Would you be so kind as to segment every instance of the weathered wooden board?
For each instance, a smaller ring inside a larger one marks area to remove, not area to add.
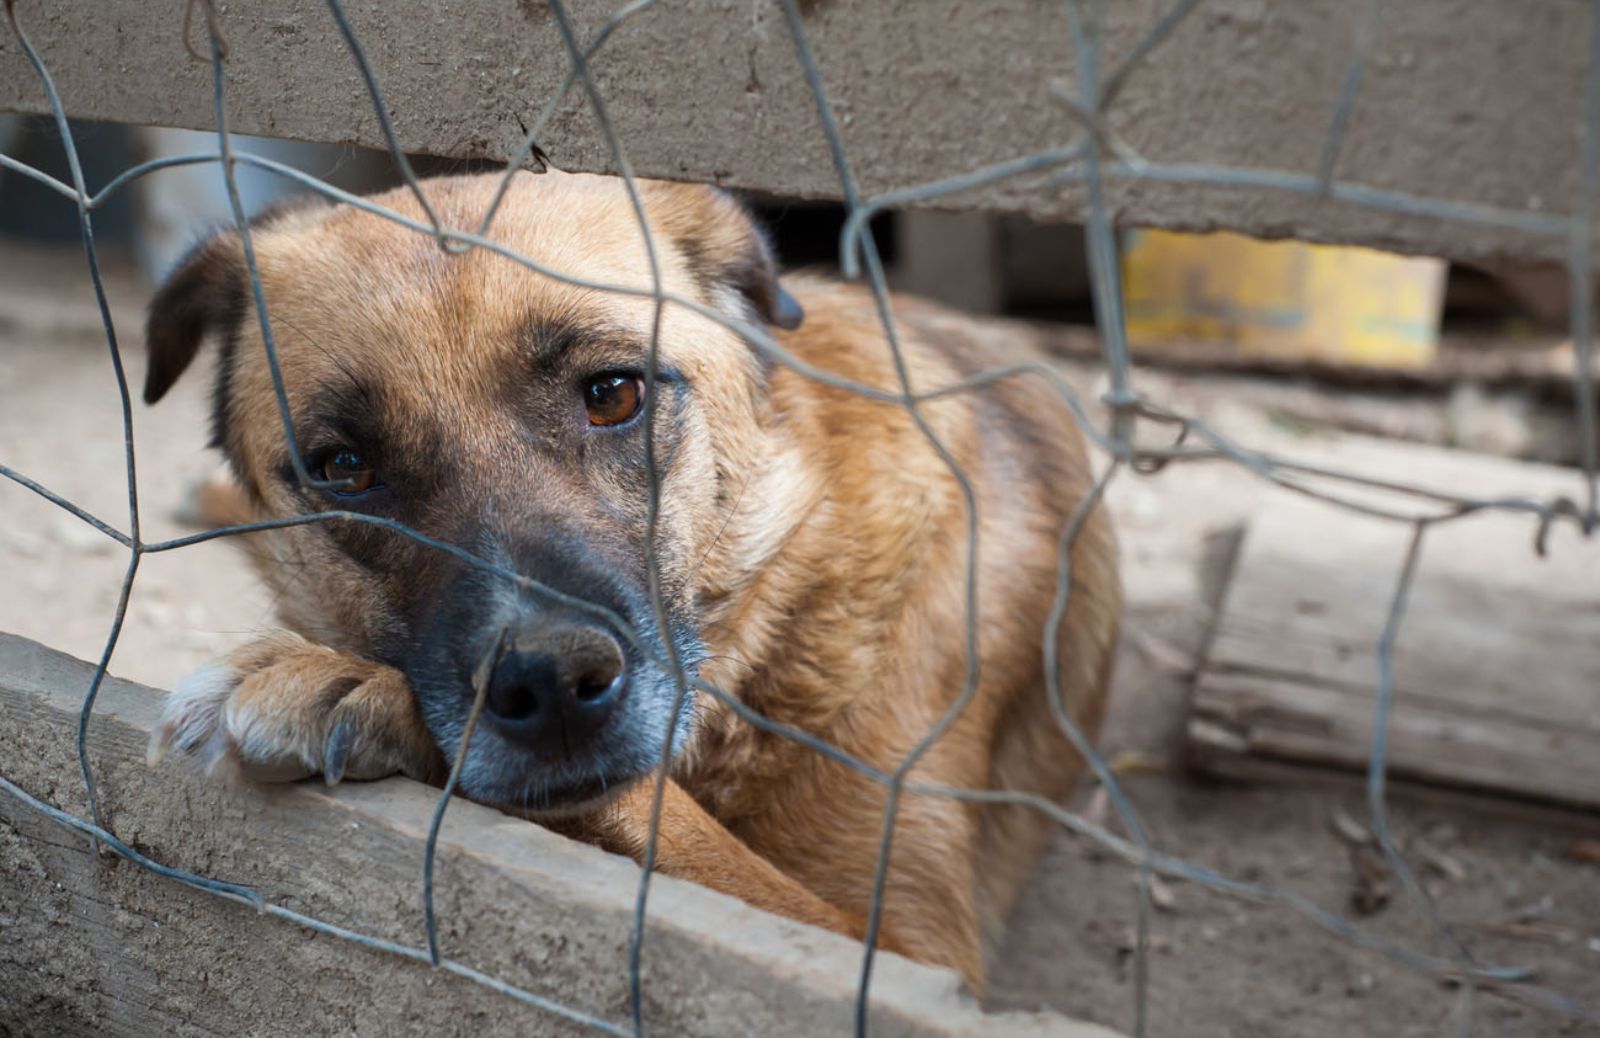
[[[1566,258],[1570,242],[1552,221],[1537,233],[1365,208],[1335,197],[1184,182],[1199,164],[1310,175],[1318,167],[1365,6],[1353,0],[1211,0],[1196,7],[1126,80],[1106,119],[1116,136],[1167,173],[1130,180],[1133,170],[1114,167],[1106,201],[1126,224],[1297,237],[1464,258]],[[1413,0],[1387,5],[1334,170],[1339,180],[1372,188],[1524,212],[1539,221],[1570,211],[1580,190],[1578,158],[1590,9],[1576,0]],[[1072,141],[1080,126],[1052,89],[1076,85],[1079,74],[1064,5],[1036,0],[831,0],[798,4],[861,190],[870,196],[975,171]],[[811,197],[838,197],[841,190],[778,4],[691,0],[642,9],[619,28],[590,63],[629,161],[641,173]],[[343,5],[380,84],[401,146],[439,156],[507,159],[567,73],[566,52],[548,5],[517,0]],[[16,13],[52,74],[67,111],[78,118],[207,129],[215,128],[210,67],[185,50],[185,3],[142,0],[22,1]],[[228,118],[233,131],[324,142],[382,145],[380,127],[345,42],[321,0],[235,0],[215,6],[225,39]],[[940,206],[1024,212],[1044,221],[1081,218],[1087,198],[1080,183],[1051,186],[1039,172],[939,199]],[[540,143],[562,169],[614,169],[609,148],[576,90],[547,126]],[[1170,3],[1105,3],[1103,76],[1131,55]],[[7,26],[0,26],[0,111],[46,112],[46,94]],[[589,40],[621,5],[615,0],[575,0],[567,5],[577,36]],[[189,46],[205,46],[197,20]]]
[[[566,1019],[417,961],[369,949],[157,876],[125,860],[98,858],[85,839],[0,789],[0,1036],[110,1036],[471,1034],[477,1036],[594,1033]],[[270,903],[413,948],[423,941],[420,862],[436,791],[402,778],[329,789],[316,782],[272,788],[230,788],[174,761],[150,770],[143,751],[159,709],[160,693],[113,679],[103,688],[90,732],[90,755],[109,825],[126,843],[161,862],[253,887]],[[444,820],[437,869],[440,944],[448,957],[628,1030],[628,953],[638,871],[634,864],[477,805],[458,800]],[[774,917],[695,885],[658,876],[652,890],[642,973],[644,1018],[650,1033],[684,1035],[849,1033],[861,949],[845,938]],[[0,774],[38,798],[80,815],[85,810],[72,737],[90,667],[20,638],[0,634]],[[953,975],[885,954],[875,976],[872,1034],[1110,1037],[1110,1032],[1050,1014],[982,1014]]]
[[[1600,808],[1600,544],[1563,525],[1552,531],[1546,559],[1533,551],[1534,522],[1528,515],[1481,513],[1429,528],[1394,655],[1394,707],[1389,727],[1391,775]],[[1273,492],[1249,525],[1195,689],[1188,731],[1192,755],[1200,766],[1230,772],[1252,758],[1362,769],[1369,760],[1379,675],[1377,648],[1406,554],[1411,525],[1353,515],[1288,492]],[[1511,495],[1537,499],[1578,492],[1579,480],[1572,471],[1423,448],[1362,445],[1326,459],[1368,474],[1484,497]]]

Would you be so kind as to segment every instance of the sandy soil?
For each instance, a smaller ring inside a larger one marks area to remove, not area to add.
[[[1228,539],[1264,491],[1232,466],[1207,464],[1124,481],[1110,495],[1122,534],[1130,609],[1115,702],[1104,743],[1157,846],[1235,876],[1281,886],[1341,912],[1368,911],[1360,923],[1422,949],[1435,950],[1428,923],[1382,875],[1375,878],[1331,820],[1364,813],[1358,787],[1341,780],[1250,787],[1207,783],[1183,767],[1182,726],[1190,671],[1201,644]],[[1153,918],[1157,946],[1150,965],[1149,1034],[1189,1036],[1451,1035],[1456,991],[1335,938],[1280,907],[1257,905],[1174,882]],[[1441,910],[1482,963],[1533,966],[1538,982],[1600,1007],[1600,868],[1569,856],[1579,837],[1600,838],[1600,820],[1400,789],[1393,797],[1395,828],[1406,851],[1435,863],[1421,868]],[[0,462],[50,486],[120,528],[128,525],[117,393],[79,255],[12,251],[0,255]],[[1062,836],[1036,877],[992,973],[992,1003],[1014,1008],[1050,1007],[1122,1028],[1133,1026],[1133,871],[1086,841]],[[0,479],[0,627],[93,660],[101,652],[126,563],[123,550],[23,488]],[[218,542],[144,559],[112,669],[118,675],[161,687],[271,624],[270,607],[234,550]],[[187,488],[215,463],[204,450],[206,377],[190,377],[156,409],[133,405],[146,539],[189,532],[177,518]],[[1202,413],[1254,446],[1293,450],[1299,436],[1208,390],[1204,381],[1144,373],[1153,396]],[[1600,1029],[1533,1008],[1514,993],[1477,996],[1473,1035],[1600,1034]],[[136,397],[143,364],[138,348],[140,289],[123,263],[112,263],[110,288]],[[1092,789],[1083,791],[1079,807],[1099,813]],[[1073,378],[1091,388],[1095,376],[1080,369]]]

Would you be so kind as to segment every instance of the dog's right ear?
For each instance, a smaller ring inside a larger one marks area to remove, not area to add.
[[[148,369],[142,398],[149,405],[159,401],[190,365],[207,335],[231,336],[246,310],[247,278],[238,234],[230,230],[217,233],[192,249],[168,277],[151,302],[146,323]]]

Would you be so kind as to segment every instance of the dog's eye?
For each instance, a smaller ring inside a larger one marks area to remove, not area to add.
[[[341,448],[329,454],[323,463],[321,475],[323,479],[332,482],[344,482],[344,486],[334,489],[335,493],[350,495],[359,494],[373,488],[376,483],[376,472],[359,454],[348,448]]]
[[[632,418],[639,410],[643,401],[644,389],[642,380],[635,376],[617,373],[608,373],[590,379],[584,388],[584,399],[589,421],[592,425],[605,426],[618,425]]]

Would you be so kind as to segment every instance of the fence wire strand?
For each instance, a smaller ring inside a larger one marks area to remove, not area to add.
[[[71,183],[0,153],[0,168],[30,179],[72,203],[119,394],[128,505],[125,532],[21,472],[0,463],[0,475],[59,507],[127,550],[129,556],[104,646],[82,701],[74,738],[88,818],[51,805],[0,775],[0,788],[17,802],[154,874],[363,947],[428,964],[605,1035],[644,1034],[643,952],[667,769],[658,768],[628,956],[629,1020],[616,1022],[468,967],[440,950],[433,881],[440,826],[467,751],[492,659],[475,671],[473,711],[431,822],[423,865],[423,946],[414,947],[348,929],[270,902],[257,890],[155,861],[118,838],[103,817],[88,754],[89,723],[125,620],[141,557],[236,535],[322,522],[364,523],[396,532],[530,593],[600,618],[675,679],[674,718],[690,695],[710,696],[751,726],[807,747],[883,787],[885,798],[854,1015],[855,1034],[869,1033],[873,968],[899,805],[906,794],[1032,809],[1137,869],[1132,1034],[1148,1030],[1151,890],[1155,875],[1183,880],[1229,896],[1283,907],[1326,932],[1405,968],[1454,982],[1456,1033],[1471,1035],[1476,992],[1501,994],[1567,1017],[1600,1020],[1597,1008],[1531,983],[1530,968],[1478,964],[1405,860],[1388,822],[1388,726],[1395,698],[1393,658],[1427,532],[1436,526],[1488,510],[1529,517],[1540,553],[1551,526],[1566,521],[1588,535],[1596,525],[1600,461],[1593,366],[1592,237],[1600,170],[1600,0],[1590,0],[1589,64],[1584,80],[1577,195],[1567,216],[1424,197],[1337,180],[1335,173],[1366,68],[1381,38],[1386,0],[1368,0],[1352,21],[1352,46],[1314,172],[1146,162],[1124,145],[1105,121],[1126,84],[1202,2],[1176,0],[1118,60],[1104,53],[1105,0],[1063,0],[1066,35],[1077,72],[1076,88],[1050,84],[1079,127],[1072,139],[1034,153],[868,198],[858,188],[822,71],[796,0],[777,0],[847,207],[838,256],[847,278],[867,278],[899,388],[884,391],[818,368],[787,352],[769,331],[664,289],[639,187],[589,65],[617,29],[657,0],[627,2],[582,43],[561,0],[547,0],[568,61],[562,84],[533,119],[475,231],[443,224],[400,144],[378,77],[341,2],[327,0],[327,10],[359,74],[396,171],[427,218],[418,222],[279,162],[233,150],[226,105],[228,47],[223,20],[211,0],[188,0],[180,36],[185,51],[211,67],[217,151],[141,162],[90,193],[63,103],[11,0],[3,0],[10,30],[32,68],[62,142]],[[296,478],[308,488],[338,488],[305,469],[235,170],[248,165],[433,238],[446,254],[486,249],[551,280],[652,301],[645,410],[650,606],[658,630],[668,630],[656,542],[662,478],[653,438],[660,323],[668,306],[726,326],[767,359],[810,379],[905,411],[960,488],[965,508],[965,676],[952,704],[894,768],[885,770],[794,726],[771,719],[690,672],[670,636],[659,652],[619,615],[391,519],[341,510],[246,523],[155,542],[142,540],[130,393],[93,238],[93,213],[143,176],[196,163],[218,165],[241,244],[281,423]],[[1070,548],[1114,480],[1153,473],[1169,463],[1221,459],[1331,507],[1410,525],[1411,535],[1378,644],[1374,730],[1367,772],[1367,811],[1381,853],[1444,950],[1436,955],[1376,933],[1298,894],[1233,877],[1157,850],[1113,770],[1069,715],[1060,680],[1059,639],[1073,587]],[[1108,183],[1140,180],[1322,196],[1344,204],[1567,240],[1583,492],[1553,500],[1472,497],[1298,462],[1245,448],[1197,418],[1171,412],[1144,399],[1134,388],[1126,341],[1115,223],[1107,198]],[[1041,635],[1047,698],[1055,722],[1105,790],[1126,838],[1039,796],[1001,789],[962,789],[910,782],[910,772],[965,710],[978,689],[978,505],[968,476],[919,410],[927,402],[1025,377],[1043,380],[1109,460],[1059,534],[1056,595]],[[913,386],[902,352],[881,259],[867,227],[875,214],[898,206],[931,202],[1002,181],[1043,176],[1051,189],[1082,185],[1093,301],[1110,388],[1107,425],[1099,426],[1058,371],[1042,363],[1011,364],[939,386]],[[574,89],[581,90],[629,198],[650,264],[650,287],[603,284],[544,266],[489,237],[495,217],[518,168],[546,169],[543,131]],[[1345,494],[1346,489],[1377,490],[1413,499],[1426,513],[1376,506]],[[1176,434],[1164,447],[1139,444],[1140,423],[1172,427]],[[669,724],[661,759],[672,760],[679,728]],[[205,31],[205,48],[195,47],[196,7]]]

